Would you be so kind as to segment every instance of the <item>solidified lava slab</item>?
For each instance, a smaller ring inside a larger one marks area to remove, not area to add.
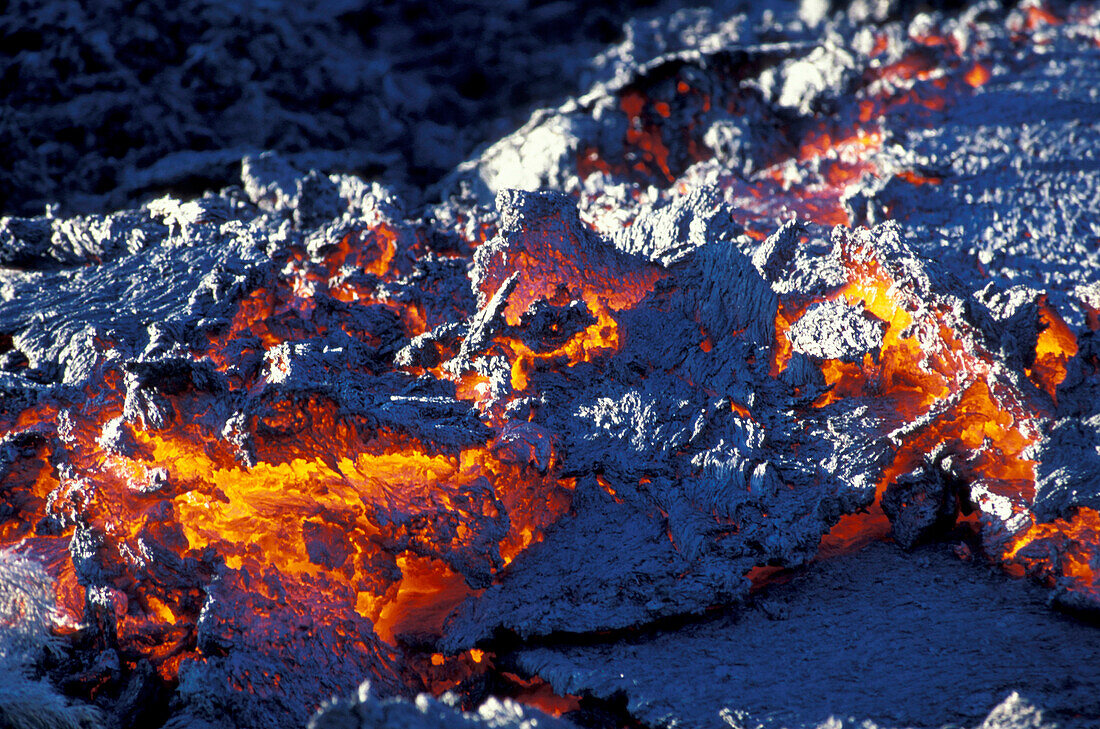
[[[11,672],[38,670],[57,710],[119,726],[359,727],[390,723],[664,725],[828,725],[830,715],[921,727],[953,722],[1086,724],[1098,711],[1089,663],[1100,605],[1100,493],[1095,454],[1100,438],[1100,288],[1095,67],[1100,56],[1100,11],[1085,3],[1049,6],[1030,1],[1011,8],[981,4],[935,14],[854,6],[832,14],[814,5],[684,11],[635,23],[591,64],[591,88],[500,139],[409,200],[383,182],[295,167],[302,158],[247,154],[237,184],[187,201],[165,196],[119,213],[0,218],[0,543],[0,575],[9,585],[3,641],[38,635]],[[44,642],[17,607],[51,587],[56,596],[58,641]],[[972,648],[993,645],[998,655],[981,664]],[[1042,594],[1061,612],[1035,610]],[[33,571],[33,590],[13,587]]]
[[[627,710],[648,725],[717,726],[727,717],[743,726],[817,727],[832,717],[868,719],[883,727],[976,726],[1013,689],[1041,699],[1046,719],[1061,726],[1088,726],[1100,710],[1092,681],[1084,675],[1100,648],[1100,635],[1050,611],[1040,589],[993,573],[983,565],[963,562],[942,545],[906,553],[895,545],[875,544],[858,553],[818,562],[786,583],[761,590],[744,609],[681,625],[644,630],[613,641],[571,645],[565,640],[542,647],[522,649],[515,656],[520,666],[548,679],[562,692],[590,691],[601,697],[626,696]]]

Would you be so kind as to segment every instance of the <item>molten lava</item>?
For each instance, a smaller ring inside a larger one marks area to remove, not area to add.
[[[1067,374],[1066,363],[1078,354],[1078,345],[1075,335],[1058,315],[1044,297],[1040,307],[1040,319],[1041,329],[1036,346],[1034,363],[1027,373],[1032,382],[1049,394],[1053,401],[1057,403],[1057,388],[1065,379]]]
[[[898,478],[916,468],[934,452],[951,456],[953,476],[975,486],[968,499],[990,519],[985,535],[992,555],[1051,581],[1059,575],[1069,589],[1097,597],[1093,566],[1100,557],[1095,511],[1082,507],[1072,519],[1040,524],[1029,515],[1034,496],[1035,464],[1027,452],[1037,443],[1053,408],[1056,386],[1066,378],[1066,362],[1077,354],[1076,337],[1044,298],[1040,307],[1041,330],[1036,347],[1034,367],[1026,374],[1051,398],[1048,406],[1005,376],[994,354],[983,346],[980,335],[961,319],[952,304],[915,284],[902,268],[886,266],[879,253],[862,245],[859,232],[842,238],[838,251],[849,279],[828,298],[862,308],[885,325],[880,350],[865,354],[861,362],[823,360],[820,367],[828,390],[813,404],[820,408],[850,397],[873,397],[890,402],[899,416],[894,460],[882,471],[875,506],[869,514],[845,515],[821,543],[822,556],[845,551],[885,535],[888,524],[876,505],[886,489]],[[793,301],[778,312],[772,369],[782,370],[791,356],[790,329],[806,309],[806,302]]]
[[[381,203],[358,203],[313,232],[272,214],[264,267],[212,270],[189,297],[170,334],[133,345],[116,332],[90,327],[72,376],[36,369],[33,394],[4,405],[0,546],[23,544],[56,580],[63,631],[133,670],[147,660],[167,686],[186,679],[188,668],[226,659],[242,636],[285,658],[322,633],[341,640],[327,658],[357,677],[390,678],[404,690],[465,690],[494,670],[514,695],[559,716],[581,705],[543,682],[498,670],[489,642],[445,643],[456,619],[524,570],[524,558],[550,549],[573,516],[597,503],[660,534],[644,569],[658,564],[736,600],[723,571],[760,588],[799,563],[858,548],[914,521],[910,544],[968,517],[991,558],[1100,606],[1100,513],[1079,505],[1044,523],[1036,513],[1036,462],[1045,433],[1076,385],[1092,340],[1043,295],[1029,301],[1038,323],[1033,352],[999,342],[991,307],[986,321],[901,240],[899,220],[868,230],[898,210],[881,190],[935,196],[956,180],[904,150],[898,129],[931,130],[959,98],[993,92],[1003,68],[982,37],[915,25],[906,42],[869,30],[861,68],[840,59],[843,95],[834,110],[811,89],[788,105],[782,87],[761,80],[784,64],[772,49],[663,63],[605,94],[603,134],[577,123],[564,155],[565,193],[500,191],[497,214],[457,197],[412,223]],[[750,256],[790,217],[835,228],[831,253],[808,233],[775,258],[806,254],[797,273],[813,285],[778,281]],[[873,345],[826,354],[798,342],[798,330],[826,306],[850,314],[878,336]],[[1039,3],[1017,14],[1016,44],[1063,21]],[[277,692],[283,675],[246,668],[226,679],[241,693]],[[647,595],[634,620],[664,617],[680,609]],[[860,439],[885,441],[883,458],[847,466],[865,456]],[[840,444],[833,451],[799,438],[827,432]],[[15,352],[19,337],[0,332],[0,357]],[[90,696],[108,682],[106,671],[85,679]],[[650,575],[630,574],[626,585],[651,590]],[[849,437],[834,425],[857,420],[864,430]],[[1084,306],[1089,328],[1100,329],[1098,310]],[[616,561],[604,547],[588,559]],[[12,355],[5,369],[27,368]]]
[[[425,318],[415,301],[397,302],[378,291],[409,268],[421,243],[412,230],[383,223],[343,235],[318,261],[291,249],[280,278],[243,297],[227,327],[179,369],[184,372],[207,359],[228,376],[229,391],[203,393],[193,382],[154,385],[155,400],[123,405],[125,375],[109,353],[83,403],[60,411],[54,405],[24,410],[11,428],[36,449],[5,481],[17,494],[17,518],[4,520],[2,537],[7,544],[30,535],[36,524],[54,524],[27,543],[44,558],[64,548],[82,528],[98,535],[94,551],[117,570],[103,594],[117,624],[118,641],[128,660],[150,659],[166,680],[173,680],[183,660],[203,660],[195,642],[195,627],[209,582],[226,569],[244,576],[251,588],[271,596],[299,590],[323,621],[328,600],[352,605],[366,630],[395,647],[404,635],[440,635],[448,612],[485,586],[569,508],[574,480],[556,478],[552,460],[539,471],[520,461],[503,461],[495,454],[492,434],[460,447],[437,445],[372,425],[316,393],[278,391],[298,376],[303,350],[292,343],[318,337],[338,326],[358,341],[379,342],[382,332],[361,329],[356,318],[338,316],[342,305],[394,312],[374,319],[384,327],[396,320],[406,337],[424,332]],[[588,296],[599,322],[554,352],[526,353],[515,346],[517,374],[537,358],[586,358],[614,348],[614,323],[609,312],[637,300],[638,294],[615,292],[608,282]],[[211,427],[219,403],[252,396],[268,402],[264,414],[240,415],[228,428],[253,435],[236,453]],[[85,616],[83,579],[65,559],[49,560],[69,624]],[[462,377],[456,395],[478,394],[481,382]],[[326,292],[336,301],[336,317],[319,306]],[[450,310],[436,310],[430,321],[453,318],[460,302]],[[65,442],[67,457],[52,457],[56,438]],[[70,423],[62,433],[53,422]]]
[[[1029,574],[1093,601],[1100,590],[1100,512],[1086,507],[1081,507],[1068,519],[1060,518],[1048,523],[1033,522],[1024,532],[1017,534],[1005,548],[1002,558],[1011,564],[1022,565]]]

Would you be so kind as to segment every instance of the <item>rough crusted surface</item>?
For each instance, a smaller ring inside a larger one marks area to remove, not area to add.
[[[89,338],[106,337],[131,352],[155,341],[158,329],[174,340],[182,333],[194,337],[227,313],[235,298],[258,281],[266,246],[278,245],[267,232],[248,225],[248,219],[226,222],[224,215],[205,217],[203,203],[163,200],[145,210],[63,222],[38,255],[4,277],[0,304],[8,333],[18,336],[18,349],[27,356],[29,369],[41,378],[77,382],[87,375],[80,371],[80,359],[88,357],[92,350],[81,345]],[[78,260],[65,260],[63,265],[43,265],[45,259],[57,261],[81,235],[101,243],[94,252],[83,251]],[[124,247],[111,247],[111,228],[124,226],[130,242]],[[209,206],[216,211],[225,201],[218,200]],[[99,260],[99,265],[79,265],[90,260]],[[154,271],[158,285],[151,286]]]
[[[861,360],[864,354],[877,351],[882,343],[883,323],[867,313],[861,306],[852,306],[837,301],[813,306],[796,323],[788,334],[794,350],[821,359],[833,359],[845,361]]]
[[[205,453],[227,469],[284,463],[302,452],[332,462],[349,451],[339,433],[399,432],[447,455],[478,446],[525,473],[570,480],[569,507],[507,565],[499,544],[511,523],[498,498],[513,482],[484,476],[467,483],[457,508],[425,491],[406,497],[379,486],[357,514],[371,523],[372,585],[296,584],[268,570],[229,569],[214,549],[175,558],[166,545],[182,543],[162,512],[138,533],[140,558],[104,559],[108,534],[66,504],[25,529],[44,539],[73,528],[67,554],[86,593],[96,680],[121,682],[114,613],[145,610],[138,598],[149,583],[181,595],[203,655],[182,667],[171,726],[297,726],[318,702],[371,676],[379,692],[416,692],[419,679],[349,606],[401,576],[397,553],[437,559],[473,594],[452,613],[443,633],[404,633],[394,640],[413,653],[564,639],[578,646],[519,650],[517,661],[569,690],[611,699],[623,691],[633,717],[647,723],[829,725],[828,714],[868,717],[889,726],[976,722],[1012,687],[1072,723],[1074,710],[1095,711],[1095,683],[1053,681],[1088,661],[1093,629],[1038,611],[1034,591],[922,551],[910,563],[883,549],[818,567],[734,617],[695,620],[710,608],[746,599],[751,568],[803,566],[840,518],[871,506],[882,474],[908,436],[970,413],[953,411],[963,388],[984,384],[1012,405],[1041,403],[1043,440],[1024,456],[1040,459],[1035,504],[1008,483],[960,483],[960,459],[997,456],[991,443],[926,448],[880,495],[897,540],[908,547],[944,534],[962,501],[977,501],[992,553],[1024,505],[1045,521],[1096,504],[1097,337],[1085,328],[1094,293],[1095,176],[1089,176],[1096,17],[1038,30],[1021,46],[1030,11],[981,8],[879,28],[887,46],[880,52],[866,3],[827,21],[806,2],[799,15],[721,7],[634,24],[625,41],[601,57],[590,93],[547,112],[459,168],[438,191],[452,194],[436,207],[406,209],[392,190],[352,177],[295,169],[306,157],[248,156],[239,187],[187,202],[163,197],[124,214],[0,219],[0,337],[6,419],[40,405],[46,421],[0,442],[3,479],[33,481],[28,464],[44,462],[63,496],[93,498],[93,479],[79,477],[85,449],[107,459],[140,455],[136,435],[193,426]],[[827,387],[822,359],[873,366],[885,333],[866,313],[877,284],[915,320],[908,330],[925,362],[943,361],[952,343],[968,358],[949,377],[956,390],[916,421],[874,389]],[[877,73],[925,47],[924,31],[942,21],[953,44],[976,42],[993,78],[971,95],[950,87],[943,109],[908,101],[878,116],[882,137],[859,133],[838,153],[829,120],[857,122]],[[1046,290],[1079,337],[1080,352],[1053,400],[1029,381]],[[317,568],[349,565],[341,514],[287,521]],[[346,706],[351,722],[473,722],[433,702],[377,704],[361,699]],[[151,466],[128,483],[137,500],[192,487]],[[782,334],[779,316],[852,284],[866,300],[817,304]],[[1029,707],[1009,698],[988,722],[1032,721]],[[973,681],[974,647],[992,641],[1009,660],[985,661]],[[870,229],[828,231],[839,214],[854,223],[901,218]],[[951,671],[906,660],[929,652],[949,654]],[[233,324],[251,306],[270,307],[253,330]],[[1007,232],[1014,236],[1000,268],[986,261]],[[124,678],[138,698],[156,682],[136,673]],[[683,625],[635,634],[630,629],[678,617]],[[6,516],[31,507],[4,490]],[[1020,633],[1047,640],[1042,650],[1022,651]],[[586,350],[558,351],[587,331]],[[832,165],[852,153],[871,167]],[[85,414],[117,407],[103,424]],[[1039,160],[1014,157],[1017,140]],[[879,575],[873,583],[851,581],[862,570]],[[776,694],[801,702],[782,712]],[[331,421],[309,408],[332,405]]]
[[[593,55],[621,33],[621,24],[636,9],[632,3],[587,4],[579,13],[568,3],[412,2],[382,5],[354,0],[313,0],[306,2],[223,3],[194,0],[183,3],[76,2],[53,0],[46,2],[11,2],[0,14],[0,93],[8,107],[0,133],[0,214],[39,214],[47,204],[59,204],[68,212],[100,212],[171,190],[201,191],[234,183],[241,156],[278,149],[306,168],[382,175],[393,184],[430,182],[487,139],[512,128],[536,103],[554,103],[582,88],[576,84]]]
[[[437,699],[423,693],[412,699],[396,698],[378,699],[369,683],[363,683],[353,697],[336,699],[324,705],[308,724],[308,729],[388,729],[399,727],[406,729],[477,729],[482,726],[497,729],[571,729],[574,725],[567,721],[550,716],[536,709],[522,705],[510,699],[491,698],[473,711],[464,712],[459,709],[459,698],[450,692]]]
[[[1038,726],[1089,727],[1100,706],[1084,672],[1066,672],[1061,666],[1087,667],[1100,647],[1100,635],[1050,611],[1038,589],[961,561],[942,546],[907,554],[885,543],[853,555],[813,564],[786,584],[767,587],[743,610],[669,628],[627,634],[614,641],[521,650],[515,655],[520,666],[549,680],[560,691],[608,697],[625,694],[628,710],[648,725],[806,727],[827,726],[828,717],[859,717],[884,727],[975,726],[993,710],[983,726]],[[1013,690],[1024,696],[1040,696],[1046,722],[1036,722],[1025,702],[1005,696]]]
[[[0,723],[13,729],[97,729],[103,726],[103,716],[93,707],[78,701],[71,701],[60,693],[35,670],[47,656],[55,660],[64,654],[63,643],[50,633],[56,623],[53,586],[49,577],[37,562],[6,548],[0,551]]]
[[[1094,280],[1100,267],[1096,253],[1100,226],[1089,212],[1098,206],[1094,151],[1098,134],[1095,23],[1084,8],[1076,24],[1041,29],[1044,54],[1035,54],[1024,45],[976,26],[978,19],[996,17],[1017,31],[1029,24],[1027,11],[1019,8],[1005,15],[977,5],[953,17],[921,15],[908,24],[889,25],[886,34],[901,39],[937,23],[965,49],[983,42],[982,63],[990,69],[992,79],[938,111],[910,108],[883,116],[884,144],[877,156],[884,172],[849,188],[848,215],[853,223],[873,224],[889,218],[906,222],[906,238],[918,251],[939,259],[976,290],[992,275],[1007,284],[1026,283],[1062,293]],[[724,93],[748,103],[762,96],[765,103],[748,115],[754,124],[768,124],[776,106],[785,109],[786,130],[771,130],[753,154],[776,161],[778,143],[793,127],[823,119],[843,102],[855,78],[903,57],[903,51],[884,60],[870,55],[868,32],[856,32],[863,9],[852,7],[847,18],[830,20],[819,34],[809,34],[804,26],[778,24],[773,35],[802,44],[787,48],[785,62],[762,42],[752,13],[730,16],[700,12],[686,22],[687,14],[668,20],[654,44],[627,39],[616,53],[633,59],[646,58],[645,73],[616,71],[613,83],[598,83],[579,101],[534,116],[525,127],[459,167],[458,176],[484,195],[496,193],[502,149],[522,149],[523,180],[508,179],[514,186],[581,190],[585,181],[571,173],[579,149],[594,146],[610,159],[621,152],[627,119],[619,105],[624,93],[636,90],[661,96],[660,79],[673,70],[715,67],[738,54],[766,67],[759,77],[744,79],[734,88],[702,87],[717,98]],[[670,143],[672,176],[692,180],[687,194],[699,195],[699,182],[722,182],[728,204],[746,203],[726,181],[749,174],[723,156],[720,132],[714,131],[708,144],[720,165],[704,162],[693,172],[681,150]],[[696,133],[700,143],[710,125],[735,123],[716,109],[708,112]],[[677,53],[687,37],[709,50],[694,54]],[[902,176],[915,171],[933,181],[918,188]],[[652,181],[664,188],[671,180],[658,178]]]
[[[798,565],[813,557],[821,537],[841,514],[868,505],[890,449],[886,435],[899,418],[870,399],[855,399],[797,417],[772,405],[817,396],[822,390],[806,357],[776,381],[767,372],[777,294],[729,237],[730,228],[704,201],[640,214],[637,234],[617,247],[579,221],[573,202],[557,193],[512,193],[498,198],[502,235],[480,249],[471,279],[485,306],[468,314],[455,368],[468,366],[510,331],[503,310],[530,268],[557,257],[579,271],[624,272],[615,282],[642,281],[649,271],[662,279],[635,307],[619,314],[624,341],[610,362],[579,363],[564,371],[538,367],[528,376],[539,399],[521,433],[513,428],[500,444],[520,456],[531,447],[533,463],[546,462],[539,450],[552,443],[564,473],[578,476],[570,514],[495,578],[491,539],[470,552],[438,552],[473,585],[495,584],[456,613],[443,644],[448,650],[470,647],[504,629],[524,638],[627,628],[665,617],[695,613],[746,595],[745,572],[759,563]],[[249,288],[275,277],[251,237],[226,237],[243,223],[205,221],[217,198],[193,207],[166,200],[150,206],[163,222],[165,238],[143,255],[127,253],[80,271],[124,273],[89,279],[57,297],[95,297],[140,280],[146,265],[160,265],[156,247],[181,247],[192,255],[236,253],[242,261],[210,281],[182,278],[163,290],[137,286],[135,291],[174,296],[189,318],[116,334],[120,347],[136,353],[130,361],[113,363],[127,372],[126,425],[108,424],[102,442],[125,453],[128,427],[167,427],[181,413],[180,392],[219,394],[220,409],[203,412],[201,421],[227,439],[233,407],[257,415],[260,428],[283,396],[334,398],[346,415],[409,430],[436,443],[462,446],[486,437],[466,406],[437,385],[418,396],[398,395],[409,379],[343,372],[340,334],[333,332],[325,349],[308,342],[275,345],[259,361],[234,365],[270,370],[265,390],[227,401],[225,375],[180,357],[188,321],[219,319]],[[357,622],[342,623],[338,604],[308,642],[278,631],[303,619],[285,601],[265,599],[244,614],[219,597],[217,581],[208,586],[198,638],[212,658],[182,670],[175,727],[231,715],[242,727],[305,720],[300,708],[285,692],[339,693],[349,672],[369,673],[399,690],[386,661],[340,665],[340,676],[321,684],[310,680]],[[904,280],[903,293],[914,301],[939,301],[968,332],[965,306],[899,238],[897,226],[834,235],[836,249],[871,257]],[[29,369],[18,377],[75,384],[94,378],[102,362],[84,359],[98,347],[93,338],[54,353],[21,332],[12,339],[26,350]],[[282,663],[284,689],[248,696],[225,690],[227,682],[271,669],[271,644],[290,650],[298,662]],[[155,315],[162,299],[137,299],[132,312],[104,307],[68,308],[81,328],[134,320],[142,305]],[[243,207],[257,230],[270,226],[324,256],[321,232],[302,234],[274,214]],[[257,610],[273,617],[272,636],[251,636],[248,614]],[[12,305],[9,328],[34,332],[39,320]],[[86,580],[104,580],[92,546],[82,554]],[[578,295],[599,281],[563,276],[562,286]],[[247,435],[229,443],[246,463],[253,457]],[[700,325],[715,340],[709,352],[700,348]],[[505,377],[494,397],[509,398],[513,384]],[[388,349],[392,358],[402,340],[395,336]],[[537,309],[553,319],[566,310]],[[30,285],[17,272],[12,285]],[[320,230],[343,230],[337,220]],[[268,238],[267,255],[280,250]]]
[[[199,623],[198,641],[208,660],[186,664],[181,670],[175,699],[180,708],[167,723],[167,729],[187,729],[207,723],[215,726],[227,722],[242,729],[260,729],[273,726],[304,726],[316,705],[349,691],[348,676],[371,676],[380,691],[389,696],[401,690],[401,678],[386,668],[385,647],[361,623],[345,601],[306,610],[298,606],[317,599],[315,594],[306,593],[277,595],[273,599],[242,588],[238,581],[256,579],[247,574],[229,573],[210,586]],[[272,660],[271,645],[285,648],[277,663]],[[279,671],[279,680],[272,685],[268,678],[271,671]],[[361,644],[368,646],[366,651],[348,650]],[[253,620],[258,614],[266,618],[259,625]]]
[[[1053,424],[1044,443],[1043,458],[1038,469],[1036,488],[1036,509],[1046,518],[1066,515],[1077,503],[1094,508],[1100,507],[1100,452],[1100,416],[1093,415],[1085,419],[1068,418]]]
[[[698,611],[742,595],[746,586],[740,575],[760,563],[798,564],[813,555],[819,538],[841,513],[869,503],[869,488],[886,455],[881,438],[824,438],[820,425],[838,432],[872,432],[882,424],[866,406],[856,413],[837,407],[821,422],[814,418],[799,419],[756,406],[782,396],[764,373],[765,357],[752,355],[772,337],[775,297],[744,256],[729,242],[701,205],[701,219],[680,211],[682,224],[671,236],[678,250],[660,289],[623,316],[624,344],[610,371],[574,367],[572,372],[536,371],[530,379],[541,395],[530,418],[559,440],[564,473],[584,474],[577,484],[572,512],[494,586],[459,613],[447,636],[448,647],[469,646],[501,627],[523,636],[617,628],[668,615]],[[514,193],[500,197],[503,236],[477,252],[482,291],[504,276],[493,269],[508,260],[525,261],[524,248],[544,239],[560,252],[579,245],[581,260],[604,261],[599,271],[615,266],[608,244],[575,227],[569,203],[561,197]],[[659,237],[671,215],[659,209],[639,217],[631,248],[657,252],[645,236]],[[710,353],[697,350],[700,325],[715,339]],[[730,403],[748,405],[756,415],[735,414]],[[756,366],[730,367],[729,362],[756,359]],[[527,230],[521,234],[512,221],[523,219]],[[604,549],[622,555],[608,562]],[[626,372],[646,372],[640,382]]]
[[[947,109],[934,125],[916,129],[889,124],[895,140],[913,165],[931,171],[942,183],[922,186],[919,192],[901,181],[887,182],[875,196],[876,204],[890,207],[890,216],[905,223],[909,239],[924,252],[945,261],[976,288],[984,277],[991,276],[1011,284],[1020,283],[1066,293],[1075,286],[1095,282],[1100,274],[1100,224],[1087,211],[1096,210],[1100,196],[1095,149],[1100,145],[1100,102],[1097,74],[1098,46],[1089,47],[1072,31],[1050,34],[1050,61],[1010,48],[998,50],[990,81]]]
[[[712,604],[735,600],[745,594],[748,586],[733,563],[715,558],[693,560],[675,548],[661,523],[632,504],[619,504],[590,478],[580,481],[573,501],[577,516],[555,527],[542,542],[530,548],[530,557],[521,561],[502,583],[462,608],[450,626],[445,646],[455,650],[493,637],[495,631],[508,631],[523,638],[558,633],[578,633],[639,625],[664,616],[700,611]],[[603,555],[613,553],[620,555],[612,562],[606,562]]]

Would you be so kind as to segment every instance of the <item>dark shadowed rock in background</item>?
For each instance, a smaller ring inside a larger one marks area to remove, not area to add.
[[[485,141],[515,127],[536,104],[555,103],[575,92],[590,58],[621,35],[623,21],[651,2],[587,3],[579,13],[571,3],[455,1],[379,3],[350,0],[311,0],[307,2],[225,3],[197,0],[182,3],[76,2],[6,2],[0,18],[0,92],[6,121],[0,125],[0,214],[40,214],[48,203],[68,212],[99,212],[166,192],[191,195],[233,183],[242,156],[279,149],[302,168],[380,175],[393,184],[430,182]]]

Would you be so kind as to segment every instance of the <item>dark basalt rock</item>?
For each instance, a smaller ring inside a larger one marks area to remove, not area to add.
[[[438,673],[484,649],[478,670],[544,676],[558,692],[582,695],[595,715],[653,726],[944,726],[1083,726],[1096,713],[1095,628],[1046,608],[1045,595],[1074,616],[1096,610],[1096,595],[1065,566],[1089,545],[1061,532],[1022,547],[1018,558],[1053,590],[1010,579],[987,565],[1029,528],[1100,508],[1100,357],[1096,192],[1095,9],[1060,5],[1057,24],[1032,2],[1010,10],[987,4],[911,17],[912,3],[725,4],[699,11],[656,7],[586,67],[587,91],[562,102],[592,55],[590,14],[556,37],[569,4],[516,4],[487,15],[472,1],[451,17],[415,4],[406,23],[393,23],[396,6],[198,7],[120,16],[118,35],[77,32],[109,25],[110,8],[14,4],[0,25],[19,58],[0,73],[16,112],[0,137],[11,208],[29,216],[0,218],[0,446],[0,527],[50,568],[82,627],[51,679],[101,707],[111,725],[164,722],[165,727],[570,726],[537,711],[492,701],[474,715],[420,691],[476,684]],[[105,165],[74,132],[43,142],[50,121],[73,113],[134,142]],[[881,507],[898,543],[838,557],[821,545]],[[124,212],[32,216],[46,199],[91,212],[177,185],[184,188]],[[1062,317],[1078,351],[1043,364],[1044,317]],[[503,137],[495,122],[536,97],[557,104]],[[431,94],[446,48],[478,48],[450,65],[458,87]],[[5,575],[27,573],[0,551],[0,608],[21,589]],[[16,662],[0,693],[47,665],[39,655]],[[198,197],[187,189],[237,183],[218,170],[242,159],[239,184]],[[177,685],[150,660],[179,660]],[[175,113],[157,119],[151,87]],[[102,116],[122,99],[131,120]],[[1019,466],[1035,461],[1035,494]],[[36,82],[52,73],[65,94]],[[243,133],[259,118],[262,143]],[[499,65],[507,83],[484,76]]]
[[[521,649],[515,657],[522,668],[549,681],[560,691],[606,697],[625,695],[627,710],[645,723],[705,727],[733,724],[814,729],[839,726],[892,728],[905,726],[1058,727],[1085,729],[1098,710],[1095,694],[1072,678],[1067,682],[1054,666],[1087,666],[1100,637],[1049,610],[1041,589],[960,561],[940,545],[906,553],[893,545],[873,545],[860,553],[815,563],[786,584],[767,587],[744,609],[684,623],[572,643],[563,635],[553,644]],[[1021,696],[1043,696],[1041,711]]]
[[[911,548],[917,544],[944,533],[954,525],[958,510],[959,485],[938,467],[933,465],[925,465],[915,471],[899,476],[887,487],[882,497],[882,509],[891,522],[895,540],[904,548]]]

